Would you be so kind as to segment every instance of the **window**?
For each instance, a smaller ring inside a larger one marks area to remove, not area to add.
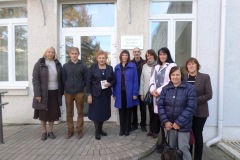
[[[0,80],[1,88],[3,87],[26,86],[28,83],[28,52],[27,41],[28,37],[27,16],[27,7],[23,6],[21,7],[10,7],[0,8]]]
[[[153,1],[151,5],[151,13],[152,15],[159,14],[191,14],[192,12],[192,2],[190,1],[173,1],[165,2],[167,1],[162,2],[157,1]]]
[[[106,4],[63,4],[62,9],[62,26],[63,28],[76,27],[113,27],[114,25],[114,19],[115,5],[112,3],[108,3]]]
[[[151,6],[150,15],[150,25],[151,47],[157,52],[160,48],[165,47],[169,48],[172,56],[175,60],[175,61],[180,67],[184,67],[185,63],[187,59],[195,54],[195,23],[195,8],[196,2],[193,0],[180,1],[174,0],[176,1],[171,1],[153,0],[150,5]]]

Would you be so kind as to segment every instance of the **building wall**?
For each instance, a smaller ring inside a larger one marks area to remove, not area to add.
[[[202,0],[197,2],[197,40],[196,51],[197,49],[196,58],[198,59],[201,66],[200,72],[206,73],[210,75],[213,92],[213,98],[209,102],[209,110],[210,114],[206,122],[204,130],[204,139],[205,141],[210,139],[216,135],[217,118],[218,108],[218,83],[219,83],[218,79],[219,73],[218,74],[219,66],[219,54],[220,32],[220,18],[221,0],[211,1],[206,0]]]
[[[196,18],[197,22],[196,37],[196,53],[192,53],[199,61],[201,65],[201,72],[210,74],[213,91],[213,98],[209,102],[210,115],[206,123],[204,130],[204,141],[209,140],[217,135],[218,105],[219,87],[224,87],[224,109],[223,116],[224,132],[223,139],[239,139],[237,134],[240,127],[238,121],[239,107],[238,103],[240,86],[240,82],[238,81],[240,64],[236,62],[240,57],[239,51],[240,49],[239,41],[240,33],[239,31],[240,25],[238,10],[240,6],[240,1],[236,0],[227,3],[226,28],[225,50],[224,69],[224,86],[219,86],[219,67],[220,63],[219,59],[220,51],[220,44],[221,0],[210,1],[206,0],[197,1],[197,13]],[[29,89],[13,90],[9,90],[9,96],[5,96],[3,100],[10,103],[3,111],[3,123],[38,123],[38,121],[32,119],[33,115],[33,110],[31,106],[33,94],[32,89],[31,76],[33,67],[36,62],[42,55],[44,51],[47,47],[52,46],[59,50],[59,36],[58,17],[59,17],[57,0],[50,1],[48,0],[42,0],[45,16],[45,20],[43,16],[43,12],[40,1],[27,0],[28,10],[28,35],[29,71]],[[118,56],[121,50],[121,35],[143,35],[144,39],[144,48],[142,52],[142,57],[144,57],[146,51],[149,47],[149,1],[130,0],[119,0],[117,3],[117,24],[116,28],[117,34],[116,42],[117,48],[117,62],[119,62]],[[131,7],[130,12],[129,11],[129,7]]]
[[[240,124],[238,120],[239,119],[240,107],[239,103],[240,93],[240,83],[239,79],[240,69],[240,65],[239,61],[240,57],[240,44],[239,46],[240,38],[240,31],[239,33],[240,25],[240,15],[238,14],[240,6],[240,0],[233,0],[231,1],[227,1],[226,8],[226,36],[225,41],[224,64],[224,93],[223,98],[224,96],[223,105],[223,128],[224,126],[223,134],[223,138],[229,140],[234,138],[239,137],[240,129]]]
[[[124,35],[143,35],[143,45],[144,47],[142,51],[141,56],[144,57],[146,50],[149,49],[149,41],[148,43],[149,35],[149,21],[148,23],[149,15],[149,1],[147,0],[143,1],[135,0],[127,1],[129,0],[119,0],[121,1],[117,1],[117,53],[119,54],[121,51],[121,36]],[[132,58],[132,52],[133,51],[129,50],[131,54]],[[130,13],[129,10],[129,6],[130,8]]]

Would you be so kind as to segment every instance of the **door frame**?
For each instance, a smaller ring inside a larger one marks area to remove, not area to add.
[[[63,28],[60,35],[60,58],[59,58],[61,63],[63,64],[67,63],[65,61],[66,54],[65,41],[65,37],[69,36],[73,37],[73,46],[78,47],[81,53],[81,36],[109,36],[111,37],[111,41],[110,53],[111,54],[110,59],[111,64],[110,65],[114,67],[115,66],[117,65],[116,48],[116,33],[114,29],[106,27],[107,28],[101,28],[103,27],[99,28]],[[112,97],[111,102],[111,116],[109,120],[109,121],[113,121],[117,122],[117,112],[115,111],[114,104],[114,100]],[[66,113],[65,98],[63,98],[63,105],[61,108],[61,115],[62,113],[61,121],[66,121]],[[74,108],[74,121],[78,120],[77,119],[77,111],[75,106]],[[87,118],[89,117],[84,117],[85,122],[86,121],[91,121]],[[78,58],[81,59],[81,57]]]

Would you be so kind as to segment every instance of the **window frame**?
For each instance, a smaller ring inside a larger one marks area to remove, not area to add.
[[[152,42],[151,27],[152,22],[156,22],[167,21],[168,23],[168,36],[167,47],[170,48],[172,55],[171,55],[174,60],[175,60],[175,46],[176,38],[175,40],[176,26],[176,22],[181,21],[188,21],[192,22],[192,39],[191,56],[194,57],[196,56],[196,32],[196,27],[197,19],[196,21],[197,15],[196,17],[197,9],[197,1],[195,0],[151,0],[149,3],[150,7],[149,14],[149,29],[150,29],[149,33],[149,37],[150,41],[149,42],[149,46],[152,46]],[[152,2],[167,2],[165,1],[169,2],[180,1],[178,2],[185,1],[191,1],[193,6],[192,7],[192,14],[157,14],[151,15],[151,10]]]
[[[28,22],[27,18],[13,18],[11,19],[0,19],[0,26],[7,26],[8,30],[8,81],[0,81],[0,88],[3,89],[23,89],[28,87],[29,85],[29,77],[27,81],[16,81],[15,69],[16,65],[15,60],[15,26],[22,25],[24,25],[28,27]],[[12,6],[4,6],[7,7],[14,7]],[[1,8],[4,8],[3,7],[1,5]],[[28,76],[28,73],[27,74]]]

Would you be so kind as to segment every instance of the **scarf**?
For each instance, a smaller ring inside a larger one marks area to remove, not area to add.
[[[154,70],[156,65],[158,64],[157,61],[151,61],[153,62],[147,61],[147,65],[150,67],[152,67],[151,72],[151,76]]]

